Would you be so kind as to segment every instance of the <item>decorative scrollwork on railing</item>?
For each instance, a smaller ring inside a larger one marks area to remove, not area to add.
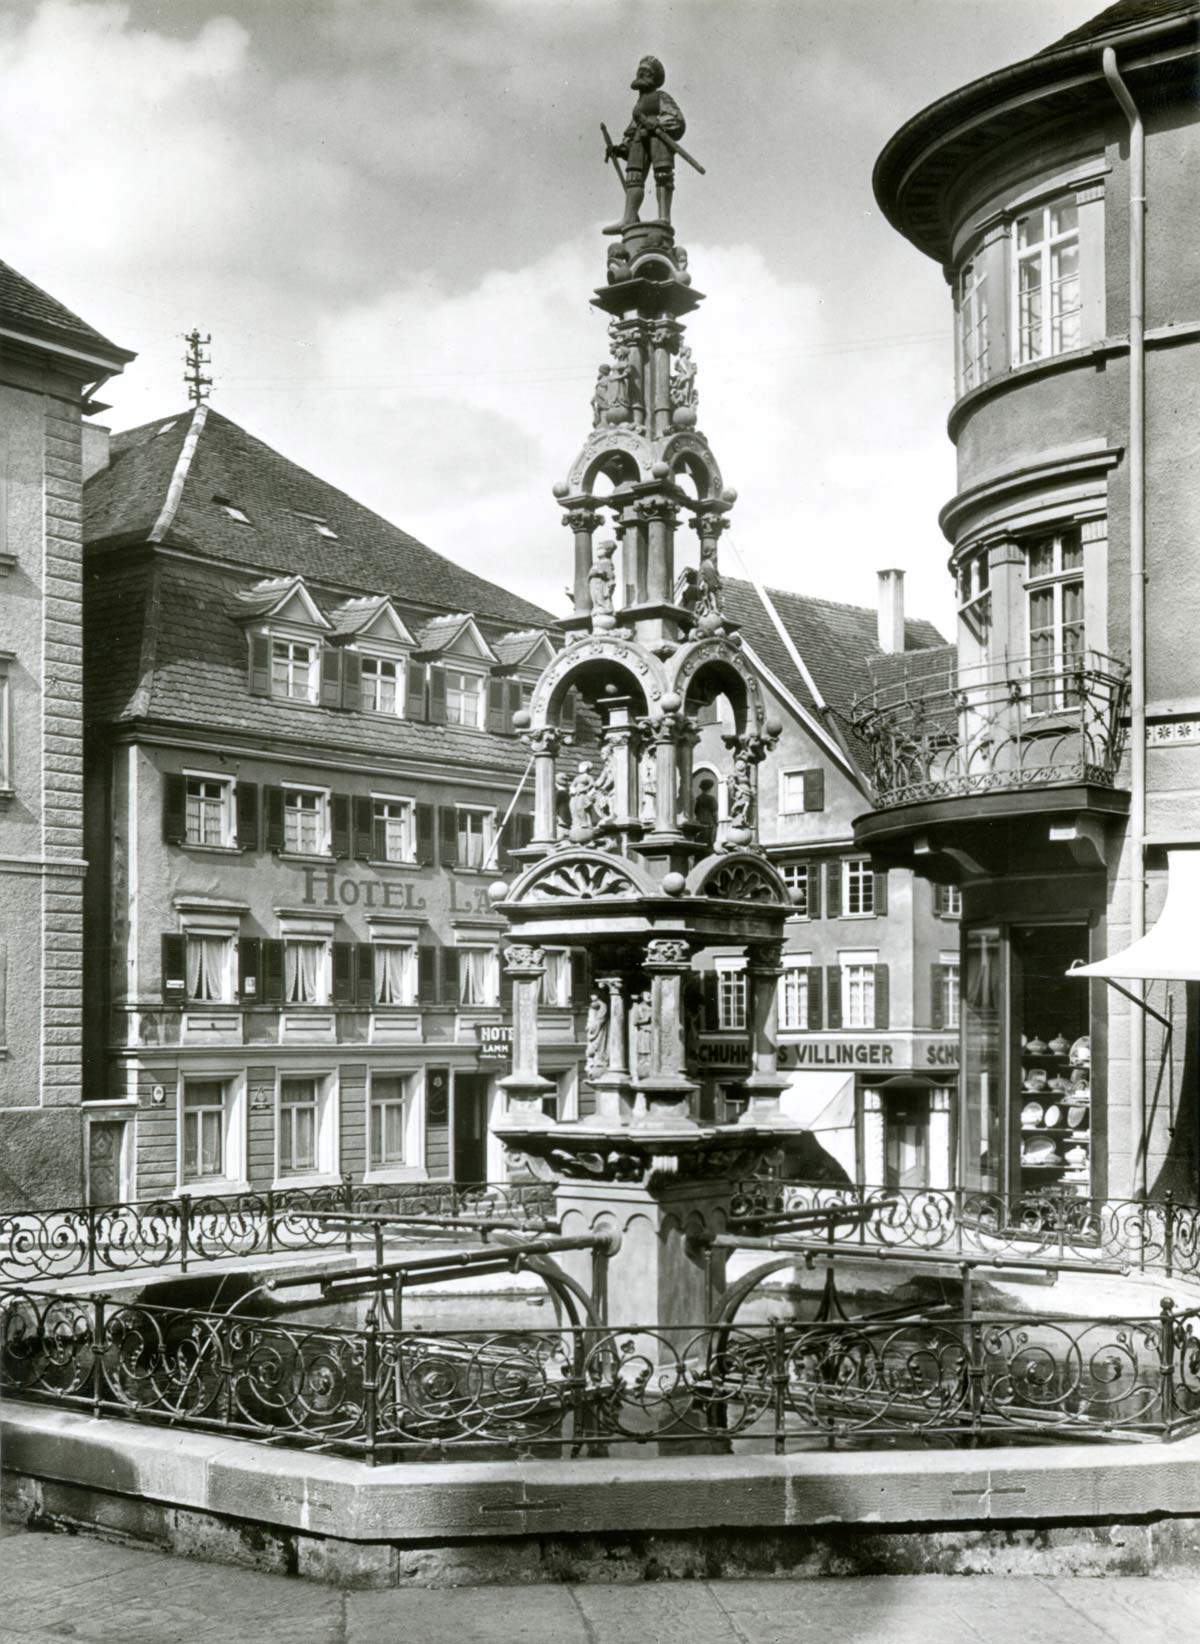
[[[1124,663],[1092,651],[1073,657],[1006,658],[961,670],[953,660],[922,676],[888,684],[855,704],[851,717],[853,730],[869,751],[876,805],[882,808],[932,800],[1073,783],[1113,786],[1124,743],[1129,671]]]
[[[678,1441],[725,1451],[736,1442],[872,1444],[894,1438],[952,1443],[966,1436],[1099,1437],[1176,1434],[1200,1420],[1200,1350],[1195,1312],[1176,1315],[1167,1302],[1159,1318],[1006,1318],[885,1321],[779,1321],[764,1325],[411,1332],[380,1330],[372,1313],[365,1329],[350,1330],[227,1314],[16,1290],[0,1295],[0,1391],[9,1398],[372,1457],[409,1460],[490,1450],[543,1455]]]

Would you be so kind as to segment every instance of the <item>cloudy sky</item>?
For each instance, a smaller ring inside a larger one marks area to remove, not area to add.
[[[603,277],[606,244],[597,231],[620,207],[597,127],[624,128],[637,56],[659,54],[707,177],[681,167],[674,215],[706,304],[691,323],[703,427],[738,495],[726,568],[827,597],[871,604],[877,567],[900,564],[909,572],[909,610],[948,624],[951,602],[936,511],[953,489],[953,454],[944,430],[953,382],[949,299],[940,271],[885,225],[870,194],[871,165],[889,134],[921,106],[963,82],[1036,51],[1101,8],[1095,0],[159,0],[2,0],[0,29],[0,255],[140,357],[107,392],[116,429],[168,414],[183,403],[181,335],[194,324],[213,333],[214,406],[452,557],[559,611],[570,551],[551,493],[590,425],[589,399],[606,332],[586,298]]]

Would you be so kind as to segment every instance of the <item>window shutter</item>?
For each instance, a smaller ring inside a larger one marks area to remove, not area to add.
[[[560,710],[560,725],[563,730],[570,731],[576,729],[577,711],[577,698],[573,686],[568,691],[562,702]]]
[[[447,723],[446,683],[445,670],[441,665],[431,665],[429,669],[429,687],[427,716],[430,721],[436,723]]]
[[[571,985],[572,1006],[577,1010],[585,1009],[589,1001],[589,966],[587,953],[582,950],[573,950],[570,955]]]
[[[260,963],[260,987],[261,999],[264,1004],[279,1005],[283,1004],[284,983],[283,942],[278,939],[263,939],[261,944]]]
[[[434,805],[426,803],[418,803],[415,807],[415,832],[416,836],[415,851],[417,864],[423,866],[433,866],[435,853],[434,838]]]
[[[239,999],[248,1002],[257,1002],[260,994],[260,954],[261,944],[259,938],[246,937],[239,939],[238,948],[239,970]]]
[[[350,800],[349,795],[334,793],[330,799],[332,855],[336,858],[347,858],[350,854]]]
[[[839,860],[826,863],[826,917],[832,919],[841,917],[842,864]]]
[[[887,870],[874,872],[873,901],[873,912],[876,917],[886,917],[888,912],[888,875]]]
[[[253,633],[250,637],[250,668],[249,687],[252,694],[267,696],[271,695],[270,686],[271,641],[269,635]]]
[[[333,954],[333,1004],[338,1005],[348,1005],[354,1003],[355,961],[355,944],[335,941],[332,946]]]
[[[186,976],[186,938],[180,933],[169,933],[162,936],[161,947],[162,997],[166,1003],[183,1004],[185,996]]]
[[[181,844],[186,840],[186,779],[182,774],[166,773],[163,780],[163,838],[166,843]]]
[[[426,671],[424,663],[409,661],[407,670],[406,717],[415,720],[423,720],[426,716]]]
[[[809,1031],[820,1031],[823,1025],[822,973],[820,966],[810,966],[807,970],[807,1022]]]
[[[825,774],[824,769],[819,768],[804,771],[803,776],[803,807],[805,811],[822,811],[825,807]]]
[[[526,847],[531,843],[533,836],[534,819],[531,813],[516,813],[510,820],[511,839],[510,850],[515,851]],[[514,861],[514,867],[520,869],[522,865],[519,861]]]
[[[342,707],[348,710],[358,710],[361,706],[361,680],[362,660],[360,654],[349,650],[343,653],[342,662]]]
[[[933,963],[930,968],[931,974],[931,1024],[934,1031],[940,1031],[945,1029],[944,986],[945,967],[939,963]]]
[[[443,867],[453,867],[457,865],[457,819],[455,806],[440,806],[439,811],[439,854],[440,862]]]
[[[443,947],[441,951],[442,965],[441,994],[441,1003],[445,1006],[453,1008],[459,1004],[459,953],[453,947]]]
[[[808,892],[808,918],[813,919],[820,918],[822,901],[821,893],[822,879],[820,864],[810,862],[807,866]]]
[[[258,785],[238,780],[235,791],[237,847],[242,851],[255,851],[258,847]]]
[[[438,950],[432,946],[421,946],[418,950],[418,1004],[426,1008],[435,1006],[438,1001],[437,976],[437,964]]]
[[[359,943],[354,945],[356,950],[356,1003],[361,1007],[370,1007],[374,1002],[374,964],[373,949],[371,943]]]
[[[323,707],[341,707],[342,651],[327,643],[322,646],[321,657],[321,685],[320,702]]]
[[[278,851],[283,850],[284,840],[284,799],[283,788],[276,786],[268,786],[263,789],[264,811],[264,849]]]
[[[933,887],[933,904],[935,916],[945,917],[947,905],[946,886],[936,883]]]
[[[374,808],[372,799],[368,796],[354,796],[353,805],[353,854],[357,859],[366,861],[371,859],[374,829]]]
[[[503,949],[498,956],[499,980],[499,1004],[502,1011],[506,1014],[511,1015],[513,1007],[513,976],[508,972]]]
[[[889,972],[887,964],[876,964],[874,968],[874,981],[875,1025],[876,1029],[885,1029],[889,1027],[890,1020],[889,999]]]
[[[488,682],[487,728],[491,733],[502,734],[511,727],[507,719],[506,707],[507,697],[507,680],[491,678]]]
[[[711,1032],[719,1031],[720,1022],[719,1013],[719,977],[717,972],[713,970],[702,973],[703,1003],[703,1021],[704,1031]]]
[[[826,1022],[829,1030],[836,1030],[842,1027],[841,966],[832,965],[825,967],[826,985]]]
[[[507,721],[505,729],[510,733],[514,733],[513,716],[522,709],[524,695],[521,683],[515,680],[509,680],[507,688]]]

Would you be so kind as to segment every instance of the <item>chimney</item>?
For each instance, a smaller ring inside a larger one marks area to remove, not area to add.
[[[110,460],[110,447],[111,431],[109,427],[84,420],[82,424],[82,475],[84,483],[94,474],[108,467]]]
[[[878,643],[883,652],[889,654],[903,652],[905,648],[904,569],[892,568],[878,571]]]

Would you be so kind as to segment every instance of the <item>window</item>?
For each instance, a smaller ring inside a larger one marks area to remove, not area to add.
[[[547,948],[543,950],[545,968],[540,987],[540,1004],[553,1008],[565,1008],[571,1004],[571,989],[570,956],[567,949]]]
[[[747,999],[746,976],[744,969],[718,968],[717,1004],[718,1008],[718,1027],[720,1031],[740,1031],[746,1028],[746,1003]]]
[[[284,850],[295,854],[314,855],[327,854],[330,849],[328,819],[328,795],[322,791],[298,789],[284,789]]]
[[[965,392],[987,380],[989,371],[988,313],[986,275],[981,258],[977,256],[965,264],[959,278],[960,392]]]
[[[457,835],[457,863],[459,867],[471,869],[482,869],[487,863],[491,855],[494,827],[494,813],[490,810],[484,810],[456,807]]]
[[[843,911],[846,916],[871,915],[875,912],[874,876],[869,859],[851,859],[843,862]]]
[[[960,987],[959,956],[956,952],[942,952],[937,969],[940,989],[940,1008],[936,1017],[945,1029],[957,1029],[959,1025]]]
[[[1015,242],[1016,272],[1016,364],[1053,356],[1079,346],[1081,334],[1081,301],[1079,271],[1078,211],[1074,198],[1049,203],[1017,219]]]
[[[187,776],[185,787],[185,843],[196,845],[229,846],[233,843],[232,781],[215,778]]]
[[[370,1126],[370,1150],[369,1161],[371,1166],[402,1165],[405,1161],[405,1140],[410,1082],[407,1076],[374,1074],[371,1079]]]
[[[220,1080],[189,1080],[183,1086],[183,1117],[182,1178],[185,1183],[225,1178],[225,1149],[226,1084]]]
[[[373,946],[373,997],[377,1006],[413,1006],[417,1001],[417,961],[415,944],[379,942]]]
[[[1028,623],[1032,682],[1031,710],[1038,713],[1079,704],[1079,688],[1071,675],[1084,656],[1084,585],[1082,544],[1079,528],[1070,528],[1032,543],[1027,550]]]
[[[272,643],[272,694],[283,697],[314,703],[318,701],[318,649],[317,645],[296,641],[275,639]]]
[[[958,569],[958,599],[960,615],[976,639],[985,645],[990,631],[991,612],[990,565],[986,550],[964,561]]]
[[[795,917],[811,917],[810,903],[812,880],[811,865],[806,863],[787,863],[780,866],[781,875],[792,896],[792,912]]]
[[[403,799],[375,798],[373,802],[373,829],[372,852],[376,861],[412,863],[415,859],[414,808],[411,801]]]
[[[279,1111],[279,1170],[281,1175],[315,1171],[317,1167],[318,1115],[318,1081],[315,1077],[286,1078],[281,1079]]]
[[[466,1006],[483,1007],[494,1007],[499,1003],[498,986],[498,957],[495,947],[463,945],[457,949],[459,961],[459,1003]]]
[[[322,939],[285,939],[284,944],[284,1002],[291,1005],[326,1006],[329,1002],[329,966],[330,944]]]
[[[876,955],[872,954],[868,957],[843,955],[841,964],[842,976],[843,1026],[848,1029],[870,1029],[875,1027],[875,991]]]
[[[9,667],[14,658],[13,652],[0,651],[0,794],[10,794],[12,787],[11,747],[11,704]]]
[[[789,770],[780,773],[780,810],[782,814],[791,814],[809,811],[818,811],[824,809],[824,772],[819,769]]]
[[[962,900],[960,887],[956,885],[937,885],[935,889],[935,912],[939,917],[956,918],[961,917]]]
[[[186,996],[189,1001],[203,1003],[229,1003],[233,997],[233,940],[225,936],[187,933],[186,938]]]
[[[809,989],[810,971],[807,957],[803,958],[786,956],[784,960],[785,969],[779,984],[780,1027],[791,1030],[807,1030],[809,1026]]]
[[[449,668],[445,672],[446,686],[447,723],[482,728],[485,702],[483,675]]]
[[[405,676],[404,665],[394,660],[371,656],[363,656],[361,664],[361,706],[366,711],[396,716],[403,712],[403,684]]]

